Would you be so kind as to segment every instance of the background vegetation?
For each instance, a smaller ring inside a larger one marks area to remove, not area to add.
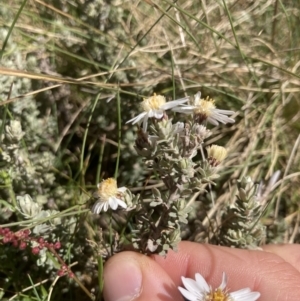
[[[265,195],[266,209],[263,221],[268,231],[264,243],[300,243],[299,223],[300,173],[299,143],[300,119],[300,42],[299,25],[300,5],[296,0],[281,1],[275,0],[179,1],[63,0],[42,1],[38,0],[10,0],[0,4],[0,102],[1,153],[11,156],[0,160],[0,198],[1,206],[0,223],[14,231],[31,227],[15,209],[20,197],[28,194],[43,207],[43,224],[52,227],[59,225],[47,239],[54,242],[58,236],[64,247],[57,252],[65,263],[74,265],[72,277],[56,277],[58,268],[53,260],[37,260],[35,255],[2,242],[0,246],[0,298],[11,300],[90,300],[83,288],[97,295],[101,285],[101,256],[96,246],[99,239],[99,219],[89,213],[91,193],[101,179],[114,176],[118,166],[118,186],[127,185],[135,194],[159,183],[144,167],[134,148],[135,128],[124,123],[139,112],[139,102],[154,93],[165,95],[167,99],[175,99],[201,91],[202,95],[214,98],[218,107],[235,111],[235,124],[212,128],[213,134],[206,142],[207,146],[220,140],[230,152],[214,191],[215,205],[210,212],[217,211],[220,204],[232,201],[237,192],[236,181],[247,174],[256,182],[267,181],[277,169],[282,173],[274,191]],[[7,128],[14,119],[20,121],[24,134],[20,134],[20,146],[7,137]],[[211,193],[206,193],[200,197],[210,199]],[[184,237],[196,239],[191,232]],[[41,236],[43,230],[39,229],[36,234]]]

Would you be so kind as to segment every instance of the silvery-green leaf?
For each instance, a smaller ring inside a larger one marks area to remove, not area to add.
[[[36,202],[32,200],[32,198],[27,194],[23,195],[25,196],[17,196],[17,201],[19,208],[19,210],[24,217],[28,219],[30,218],[34,218],[35,217],[40,213],[41,209],[40,205]]]

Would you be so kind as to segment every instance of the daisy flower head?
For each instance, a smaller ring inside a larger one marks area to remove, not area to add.
[[[214,100],[208,97],[205,99],[201,99],[201,92],[199,92],[194,96],[194,100],[192,105],[188,105],[184,106],[174,109],[174,111],[187,114],[194,114],[194,118],[196,122],[200,123],[200,124],[206,121],[216,126],[220,123],[226,124],[227,123],[234,123],[235,121],[234,119],[227,117],[235,113],[233,112],[235,111],[217,109],[215,105]]]
[[[127,188],[126,187],[122,187],[118,188],[116,180],[113,178],[108,178],[97,185],[98,189],[97,190],[93,195],[97,200],[95,204],[93,205],[92,209],[92,213],[99,214],[102,210],[106,212],[110,207],[112,210],[116,210],[120,205],[123,208],[127,208],[127,207],[126,203],[122,200],[124,194]]]
[[[141,108],[143,109],[143,112],[126,122],[126,123],[130,123],[134,124],[136,123],[140,124],[143,123],[143,130],[145,133],[147,129],[148,119],[150,118],[154,118],[159,120],[163,118],[165,115],[165,111],[171,109],[173,109],[188,101],[190,99],[187,97],[180,99],[167,102],[164,96],[158,95],[157,96],[154,92],[154,95],[148,98],[145,98],[141,104]]]
[[[208,157],[208,161],[211,166],[215,167],[221,163],[226,157],[228,152],[224,147],[216,145],[212,145],[206,148]]]
[[[227,287],[226,289],[227,283],[227,277],[225,273],[223,273],[222,282],[217,289],[212,289],[212,287],[208,285],[204,278],[199,273],[195,273],[195,280],[193,279],[182,277],[182,281],[185,288],[179,287],[178,288],[183,296],[188,300],[193,301],[253,301],[257,300],[260,296],[260,292],[252,292],[250,288],[246,288],[239,290],[235,292],[229,293]]]

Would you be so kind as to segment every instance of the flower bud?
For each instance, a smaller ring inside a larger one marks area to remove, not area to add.
[[[213,165],[214,167],[218,165],[225,159],[227,155],[227,151],[224,147],[216,145],[212,145],[208,147],[207,148],[208,157],[208,161],[212,167]]]
[[[5,136],[6,134],[6,139],[12,142],[16,142],[20,141],[25,134],[22,130],[20,122],[16,120],[11,120],[10,123],[10,125],[8,125],[5,127],[6,131]]]

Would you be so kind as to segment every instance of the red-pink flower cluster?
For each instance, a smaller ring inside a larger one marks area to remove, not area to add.
[[[50,243],[42,238],[43,237],[37,238],[31,237],[30,234],[31,233],[29,229],[22,230],[15,232],[12,231],[8,228],[1,228],[0,226],[0,237],[3,236],[0,239],[0,243],[2,241],[3,244],[9,244],[9,243],[13,246],[19,248],[20,250],[24,250],[30,243],[31,242],[35,242],[36,246],[32,247],[31,248],[32,253],[35,255],[39,254],[40,250],[44,248],[46,248],[51,249],[51,248],[56,250],[61,248],[61,243],[58,241],[54,243]]]
[[[66,275],[67,273],[70,278],[71,278],[75,277],[74,276],[73,272],[69,269],[67,265],[62,265],[60,270],[58,270],[57,275],[60,276],[60,277]]]
[[[46,241],[43,237],[36,238],[30,236],[31,233],[29,229],[22,230],[15,232],[12,231],[8,228],[0,228],[0,243],[6,244],[10,244],[14,247],[20,248],[18,249],[23,250],[28,246],[31,246],[31,251],[33,255],[38,255],[43,248],[49,249],[58,259],[61,263],[61,269],[57,271],[58,276],[62,276],[67,275],[71,278],[73,278],[74,274],[66,264],[64,264],[55,250],[61,249],[61,243],[58,241],[54,243]]]

